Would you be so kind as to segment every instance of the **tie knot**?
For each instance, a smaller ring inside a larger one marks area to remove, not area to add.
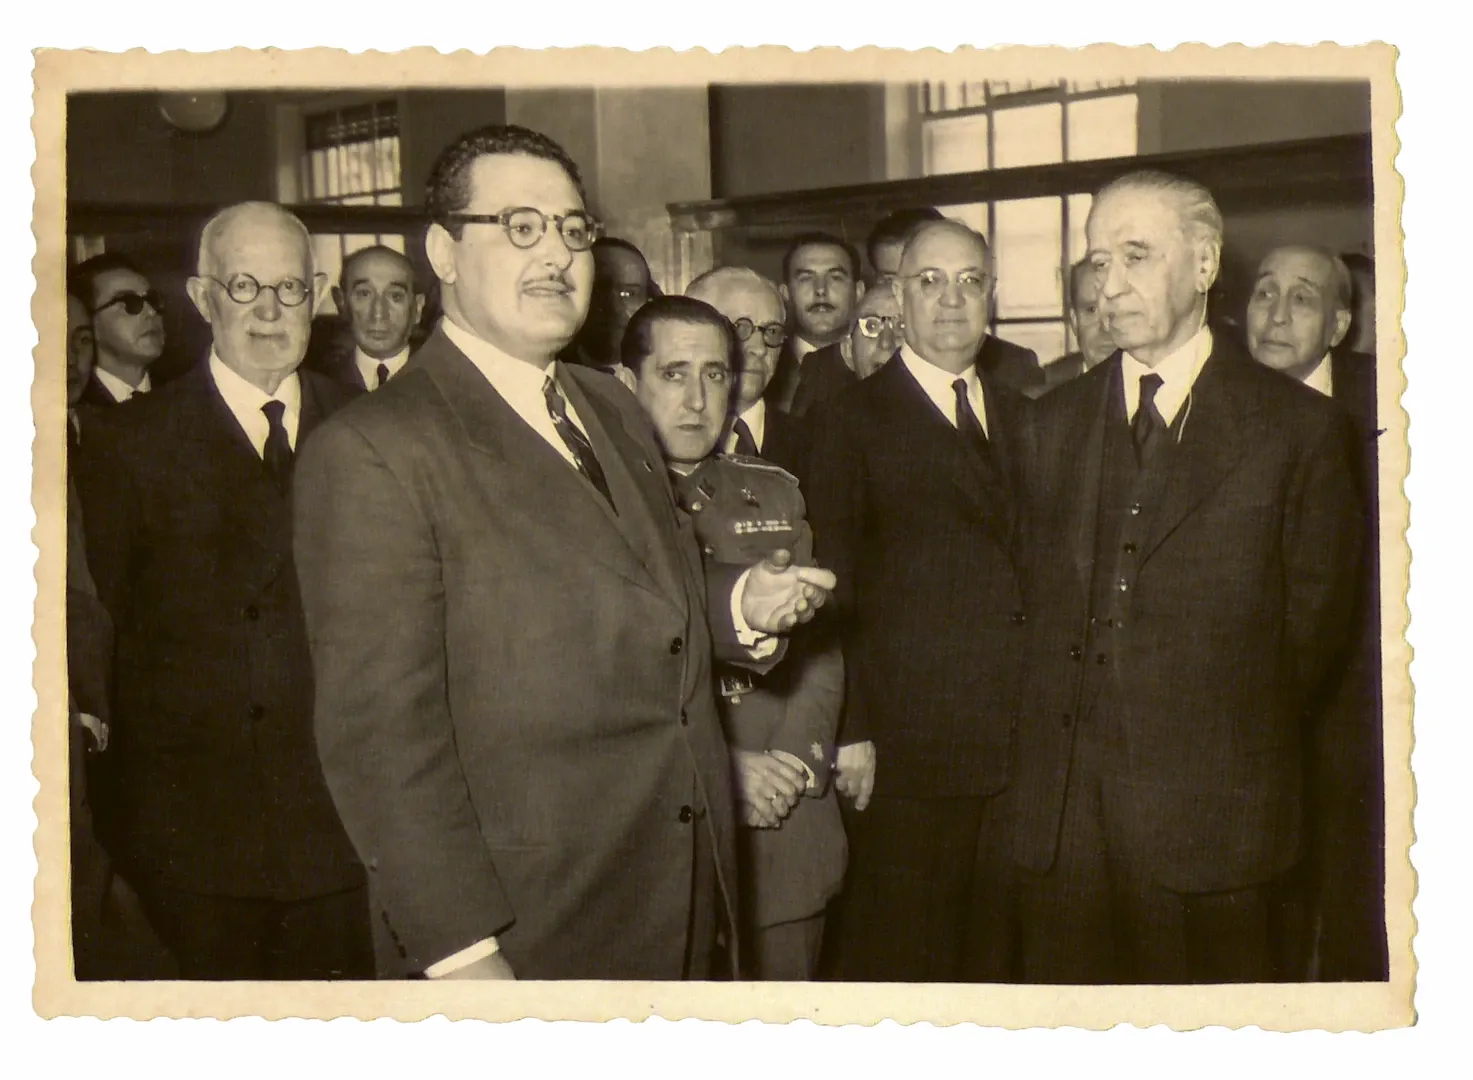
[[[968,388],[966,380],[962,378],[958,378],[953,382],[952,386],[955,393],[960,397],[966,397],[968,393]]]
[[[1139,384],[1140,400],[1140,407],[1145,408],[1151,406],[1157,393],[1163,384],[1163,379],[1159,374],[1149,373],[1141,376]]]
[[[555,417],[561,419],[565,414],[565,402],[553,378],[550,374],[545,378],[543,392],[549,409]]]
[[[271,400],[262,405],[261,409],[266,416],[270,425],[274,427],[281,426],[286,404],[277,400]]]

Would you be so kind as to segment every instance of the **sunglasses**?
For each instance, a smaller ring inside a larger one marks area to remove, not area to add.
[[[141,313],[146,305],[152,308],[155,313],[162,313],[164,306],[163,298],[157,291],[151,290],[145,293],[127,292],[120,293],[93,310],[94,315],[112,306],[121,304],[128,316],[135,316]]]

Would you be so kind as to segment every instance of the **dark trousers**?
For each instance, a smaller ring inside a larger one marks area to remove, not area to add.
[[[725,959],[718,947],[718,941],[730,941],[731,929],[724,925],[722,895],[708,823],[703,812],[692,824],[694,849],[691,902],[684,975],[685,979],[699,981],[730,976],[731,961]]]
[[[747,974],[755,980],[791,982],[808,981],[816,979],[824,934],[825,916],[821,913],[814,916],[754,929],[750,936],[752,957]]]
[[[844,799],[850,851],[846,885],[832,912],[829,933],[832,949],[825,963],[831,977],[848,981],[885,982],[1004,982],[1010,979],[1013,939],[1009,889],[1010,845],[1001,798],[912,799],[876,797],[864,811],[856,813]]]
[[[1283,980],[1295,942],[1290,939],[1299,911],[1283,881],[1214,894],[1180,894],[1158,885],[1142,855],[1143,843],[1130,824],[1144,818],[1124,781],[1123,746],[1092,718],[1081,725],[1076,737],[1055,864],[1045,875],[1015,868],[1015,891],[1020,933],[1022,976],[1024,982],[1056,984],[1161,984],[1269,982]]]
[[[299,901],[209,896],[154,885],[140,895],[151,922],[178,962],[180,978],[194,980],[337,980],[374,978],[375,967],[369,928],[369,908],[366,887]]]

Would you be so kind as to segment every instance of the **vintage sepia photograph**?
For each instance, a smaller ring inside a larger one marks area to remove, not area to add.
[[[1325,47],[661,52],[249,52],[204,55],[43,51],[36,54],[36,516],[37,1011],[72,1016],[646,1017],[1107,1027],[1116,1022],[1374,1030],[1411,1024],[1414,963],[1402,300],[1393,48]]]

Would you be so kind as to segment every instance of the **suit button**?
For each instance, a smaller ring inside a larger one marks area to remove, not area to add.
[[[1061,724],[1065,729],[1069,728],[1072,724],[1073,719],[1071,714],[1066,714],[1061,715]]]
[[[1137,552],[1138,548],[1136,544],[1127,542],[1123,549],[1126,554],[1133,554]]]
[[[1103,666],[1107,660],[1106,653],[1098,653],[1096,656],[1096,663]]]
[[[1024,613],[1020,611],[1016,611],[1011,614],[1011,621],[1016,625],[1021,625],[1025,623],[1026,617]]]
[[[259,610],[256,605],[252,604],[247,606],[243,612],[245,618],[250,621],[255,621],[259,619]]]
[[[1069,652],[1070,658],[1076,661],[1081,660],[1083,653],[1083,649],[1077,645],[1070,648]]]
[[[1132,516],[1139,516],[1142,511],[1141,504],[1138,503],[1130,505],[1129,512]]]
[[[706,557],[714,557],[715,553],[715,550],[713,546],[708,544],[703,547],[703,552]]]
[[[692,809],[689,805],[685,805],[680,808],[678,818],[681,823],[690,823],[694,817]]]
[[[1117,584],[1118,590],[1123,593],[1128,591],[1129,587],[1128,581],[1124,578],[1120,578]]]
[[[694,513],[699,513],[704,507],[704,503],[698,500],[691,503],[690,510]]]
[[[682,726],[689,726],[689,721],[687,711],[683,708],[680,712],[680,722]]]
[[[254,703],[249,706],[248,713],[251,720],[258,721],[264,717],[266,711],[264,706],[258,703]]]
[[[679,655],[683,648],[683,640],[677,636],[670,642],[670,651],[671,655]]]

